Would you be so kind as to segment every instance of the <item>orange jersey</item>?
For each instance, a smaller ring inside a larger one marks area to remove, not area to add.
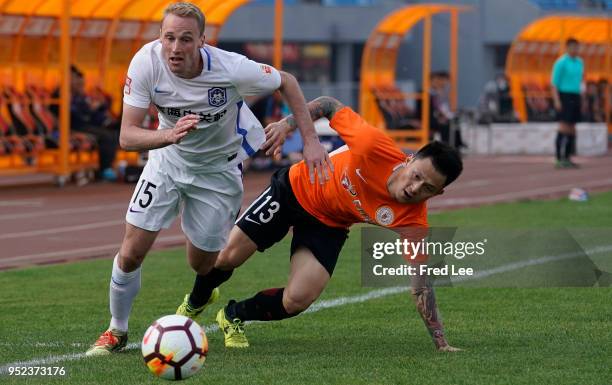
[[[406,226],[427,227],[427,210],[425,202],[415,204],[399,203],[393,199],[387,189],[387,181],[394,170],[405,162],[407,157],[394,143],[391,139],[380,130],[367,123],[363,118],[348,107],[344,107],[333,116],[330,125],[340,136],[346,144],[329,155],[334,167],[334,172],[331,179],[322,185],[318,183],[311,184],[306,164],[302,161],[292,166],[289,173],[290,182],[297,200],[307,212],[328,226],[347,228],[354,223],[370,223],[391,228]]]

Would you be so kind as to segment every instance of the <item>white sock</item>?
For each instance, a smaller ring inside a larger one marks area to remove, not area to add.
[[[140,290],[141,282],[141,267],[137,268],[134,272],[126,273],[119,268],[118,261],[119,255],[117,254],[114,259],[110,286],[110,309],[112,317],[109,328],[124,331],[128,331],[128,321],[134,299]]]

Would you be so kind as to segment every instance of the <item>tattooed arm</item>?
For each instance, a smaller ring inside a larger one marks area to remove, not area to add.
[[[411,293],[416,305],[418,311],[436,347],[440,351],[445,351],[452,352],[462,350],[457,348],[450,346],[446,340],[444,333],[442,321],[437,307],[434,290],[427,276],[413,276],[411,286]]]
[[[333,118],[334,114],[344,107],[344,105],[333,97],[325,96],[321,96],[306,104],[309,111],[312,120],[315,121],[325,116],[329,121]],[[296,129],[297,126],[293,115],[291,115],[285,118],[286,122],[291,128],[292,131]]]
[[[294,115],[290,115],[278,122],[268,125],[265,129],[267,139],[262,148],[267,149],[266,155],[275,155],[279,153],[286,137],[298,127]],[[344,105],[333,97],[325,96],[321,96],[311,101],[306,105],[310,114],[311,119],[314,121],[320,118],[325,117],[331,121],[335,113],[342,109]]]

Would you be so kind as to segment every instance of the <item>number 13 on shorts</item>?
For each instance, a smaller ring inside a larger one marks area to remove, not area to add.
[[[244,215],[244,220],[257,224],[265,224],[271,221],[280,208],[280,204],[276,201],[272,199],[272,195],[266,194],[269,190],[268,189],[248,208]]]

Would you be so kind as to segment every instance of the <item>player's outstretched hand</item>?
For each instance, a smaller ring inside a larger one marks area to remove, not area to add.
[[[310,181],[313,185],[315,182],[315,171],[318,178],[319,183],[323,184],[330,179],[330,173],[333,173],[333,165],[326,150],[318,140],[318,138],[309,140],[304,139],[303,157],[309,171]]]
[[[277,159],[280,157],[283,144],[291,131],[289,124],[284,120],[272,123],[265,127],[264,132],[265,130],[266,140],[262,146],[262,150],[265,151],[266,156],[272,156]]]
[[[456,352],[463,351],[463,349],[458,348],[448,345],[444,345],[446,346],[441,346],[437,348],[438,351],[443,352]]]
[[[170,143],[175,144],[179,143],[187,134],[196,128],[196,124],[200,121],[200,116],[191,114],[180,118],[172,129],[167,130],[167,141]]]

